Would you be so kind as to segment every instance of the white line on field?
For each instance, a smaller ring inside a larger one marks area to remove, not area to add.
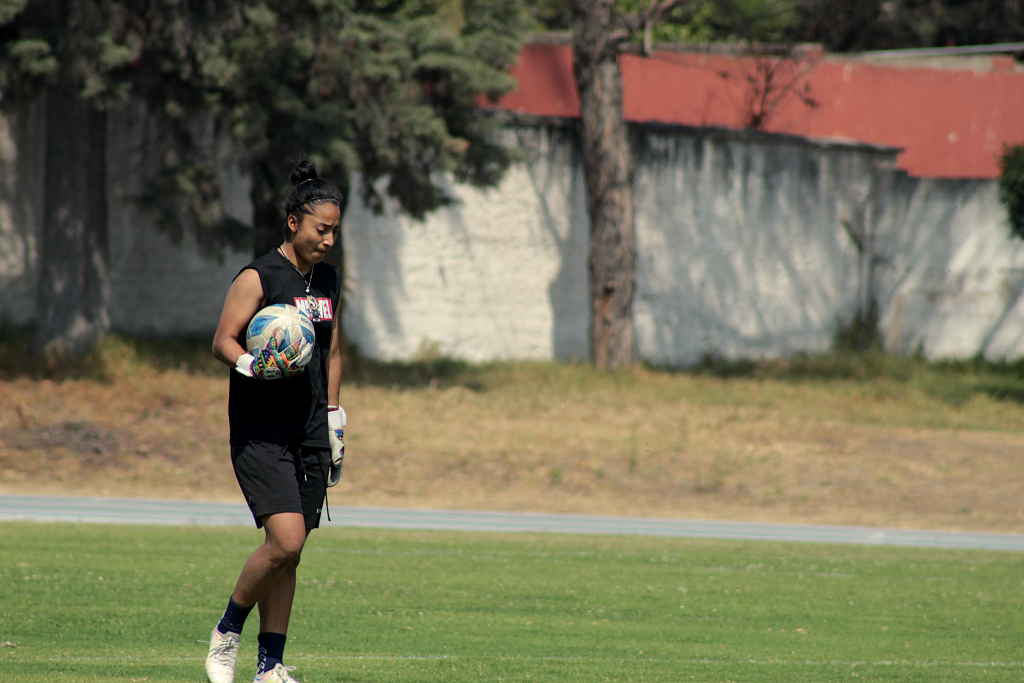
[[[590,657],[562,657],[548,656],[538,657],[518,655],[510,656],[482,656],[466,657],[457,655],[309,655],[299,654],[288,658],[293,661],[357,661],[472,660],[578,662],[632,662],[704,665],[745,665],[819,666],[962,667],[1024,668],[1024,661],[1001,662],[997,661],[978,662],[885,660],[875,661],[817,660],[783,660],[779,659],[759,660],[728,660],[703,658],[675,659],[609,657],[596,658]],[[13,657],[9,660],[21,663],[42,663],[47,662],[90,663],[130,662],[144,664],[155,664],[175,662],[202,662],[206,657],[141,657],[126,655],[103,657],[64,657],[30,658]]]
[[[98,663],[115,662],[129,662],[150,664],[168,662],[204,661],[206,656],[186,657],[142,657],[125,655],[123,656],[93,657],[78,656],[70,657],[29,658],[19,658],[10,660],[27,663],[58,662],[94,662]],[[452,655],[300,655],[289,656],[289,660],[438,660],[451,659]]]

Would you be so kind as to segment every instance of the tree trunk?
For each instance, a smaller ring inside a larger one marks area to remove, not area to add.
[[[254,210],[253,255],[257,258],[279,246],[283,240],[282,232],[284,220],[275,189],[275,179],[272,173],[263,163],[256,161],[252,167],[252,186],[250,196]]]
[[[46,150],[43,223],[40,247],[40,273],[36,306],[36,325],[33,349],[37,355],[62,356],[80,355],[105,337],[110,328],[109,308],[110,292],[108,257],[106,184],[106,115],[78,97],[79,85],[69,78],[61,78],[46,91]]]
[[[578,0],[574,5],[575,20],[573,37],[574,69],[580,103],[582,148],[590,224],[589,262],[590,342],[591,358],[597,368],[605,370],[631,366],[634,360],[634,341],[632,311],[636,266],[636,252],[631,158],[626,128],[622,112],[622,79],[617,59],[618,43],[611,40],[614,0]]]

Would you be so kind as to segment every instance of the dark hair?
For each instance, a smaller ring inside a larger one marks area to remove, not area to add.
[[[341,207],[343,203],[339,190],[331,183],[318,177],[317,169],[311,161],[303,159],[296,164],[290,174],[290,181],[295,186],[286,200],[284,206],[286,216],[290,217],[294,215],[301,221],[301,214],[311,215],[318,206],[326,202],[331,202]],[[289,237],[290,231],[286,223],[284,227],[284,234],[286,241]]]

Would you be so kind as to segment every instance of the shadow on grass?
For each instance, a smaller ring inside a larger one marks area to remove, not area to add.
[[[47,358],[34,356],[31,352],[32,330],[25,328],[8,330],[0,338],[0,381],[12,381],[20,378],[57,381],[73,379],[89,379],[102,382],[111,381],[119,368],[132,363],[147,365],[160,372],[177,371],[209,376],[227,376],[228,368],[213,357],[209,335],[162,338],[113,334],[83,357]],[[482,367],[444,357],[430,357],[408,362],[381,362],[359,357],[357,349],[349,348],[344,360],[343,383],[401,389],[430,387],[445,388],[460,386],[476,391],[483,391]]]
[[[405,389],[413,388],[462,386],[480,392],[484,385],[479,381],[480,367],[442,356],[432,356],[409,362],[381,362],[361,357],[355,347],[348,345],[343,354],[343,384]],[[210,337],[205,336],[170,339],[132,337],[124,339],[133,348],[138,359],[160,370],[179,370],[215,376],[226,373],[228,369],[213,357]]]
[[[981,385],[980,390],[996,400],[1005,401],[1024,404],[1024,387],[1009,387],[994,385]]]
[[[817,355],[797,354],[787,359],[771,359],[730,361],[707,355],[697,365],[682,371],[688,374],[726,378],[769,379],[783,381],[807,381],[870,380],[882,378],[899,381],[908,381],[920,366],[928,364],[918,359],[893,357],[875,350],[861,352],[843,351]]]
[[[976,396],[985,395],[995,400],[1024,404],[1024,360],[1009,362],[996,362],[977,357],[969,360],[929,362],[921,357],[894,357],[875,348],[863,351],[840,350],[828,354],[810,355],[799,354],[787,359],[729,361],[709,356],[693,367],[680,370],[667,369],[666,372],[730,379],[756,379],[799,383],[808,382],[821,383],[847,381],[912,387],[952,407],[962,407]]]
[[[161,371],[177,370],[210,376],[227,375],[228,368],[212,355],[212,335],[197,335],[174,338],[157,338],[133,336],[122,336],[122,340],[131,346],[138,361],[144,362]]]
[[[359,386],[371,386],[395,389],[409,389],[431,387],[444,389],[459,386],[478,392],[482,392],[486,389],[482,377],[482,367],[465,362],[448,358],[429,359],[405,362],[382,362],[358,357],[350,358],[343,375],[343,383]]]
[[[961,407],[980,395],[1002,402],[1024,404],[1024,361],[994,362],[979,358],[961,361],[929,362],[919,357],[894,357],[874,348],[866,351],[841,350],[826,354],[793,356],[787,359],[729,361],[709,356],[691,368],[649,368],[653,372],[669,375],[808,383],[850,382],[863,384],[876,395],[900,395],[910,388],[953,407]],[[226,376],[228,369],[212,356],[209,336],[166,338],[112,335],[84,357],[71,359],[38,358],[31,354],[31,330],[8,330],[0,336],[0,380],[9,381],[21,378],[40,380],[89,379],[106,382],[134,363],[162,371],[175,371],[212,376]],[[382,362],[361,357],[355,347],[347,346],[344,355],[343,384],[400,390],[432,387],[440,389],[459,387],[482,393],[492,386],[509,382],[537,384],[594,383],[643,381],[633,372],[602,374],[584,365],[499,362],[478,365],[426,352],[418,360],[403,362]]]
[[[227,373],[227,368],[212,357],[209,337],[201,336],[163,339],[112,334],[82,357],[40,357],[32,353],[32,331],[24,328],[5,333],[0,339],[0,380],[10,381],[21,378],[58,381],[69,379],[90,379],[103,382],[110,381],[119,367],[133,363],[148,365],[160,371],[176,370],[213,376]]]
[[[37,380],[46,379],[57,381],[68,379],[92,379],[98,381],[109,381],[107,366],[96,348],[84,356],[71,358],[55,357],[39,357],[31,354],[32,330],[27,328],[7,328],[0,335],[0,380],[11,381],[21,378],[28,378]]]

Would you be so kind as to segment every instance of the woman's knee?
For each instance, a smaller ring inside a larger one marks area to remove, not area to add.
[[[288,518],[278,518],[277,514],[266,520],[265,527],[267,531],[266,543],[270,550],[274,563],[280,565],[285,565],[297,563],[304,545],[307,534],[301,515],[296,515],[299,520]]]
[[[291,539],[276,539],[273,541],[268,541],[274,563],[278,565],[286,565],[297,564],[301,554],[304,539],[297,540]]]

